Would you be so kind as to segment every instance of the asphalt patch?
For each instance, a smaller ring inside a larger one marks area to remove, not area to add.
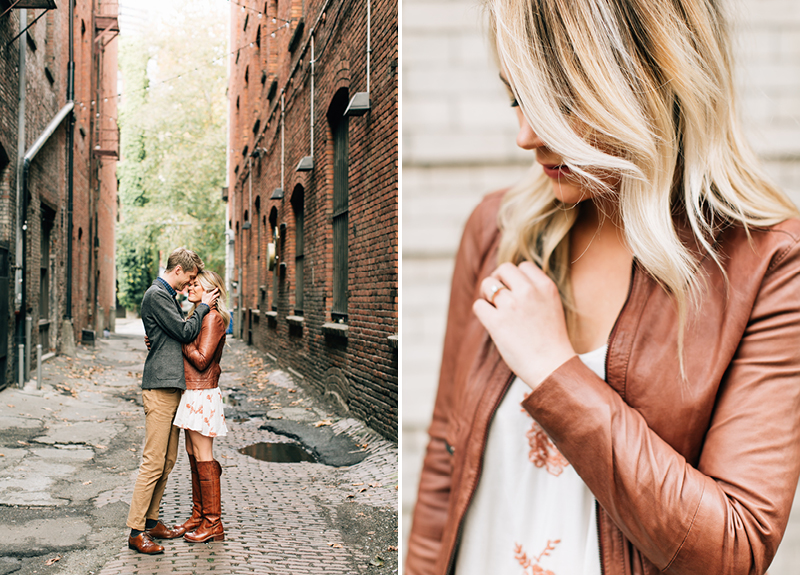
[[[366,458],[367,452],[362,449],[348,436],[341,434],[336,434],[329,426],[311,427],[298,422],[287,420],[269,420],[260,426],[260,429],[268,431],[291,438],[303,444],[316,458],[320,462],[326,465],[337,467],[351,466],[361,462]]]

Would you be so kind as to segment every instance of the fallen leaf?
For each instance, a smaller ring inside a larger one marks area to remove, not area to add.
[[[91,480],[83,482],[83,485],[88,485],[92,483],[92,481]]]
[[[331,420],[327,419],[326,420],[322,420],[318,421],[313,425],[316,427],[328,426],[332,425],[332,424]]]
[[[12,404],[8,404],[6,405],[10,408],[14,408],[16,406]]]
[[[382,487],[382,483],[378,482],[374,482],[376,483],[370,483],[369,486],[373,488],[377,488]]]
[[[369,565],[374,566],[380,567],[384,565],[384,559],[379,556],[377,556],[369,562]]]
[[[57,562],[60,561],[61,557],[59,554],[58,556],[57,556],[46,561],[45,564],[47,566],[52,565]]]
[[[393,545],[389,545],[387,549],[389,551],[398,551],[398,546]]]
[[[24,441],[18,440],[17,439],[17,443],[21,445],[28,445],[30,444]]]
[[[361,486],[365,484],[363,482],[359,482],[357,483],[352,483],[352,486]]]
[[[98,449],[106,449],[107,447],[103,445],[98,445],[100,444],[92,446]]]
[[[329,546],[335,548],[342,548],[342,544],[338,543],[328,543]]]

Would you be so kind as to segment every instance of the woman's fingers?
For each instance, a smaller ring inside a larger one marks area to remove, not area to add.
[[[486,329],[509,367],[524,381],[534,388],[551,372],[574,354],[567,332],[562,303],[555,283],[535,265],[529,262],[519,265],[503,264],[481,282],[480,291],[482,298],[473,303],[473,312]]]
[[[490,276],[481,281],[481,293],[485,300],[495,306],[495,299],[500,297],[500,294],[505,290],[510,290],[500,279]]]

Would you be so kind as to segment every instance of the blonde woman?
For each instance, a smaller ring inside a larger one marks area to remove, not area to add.
[[[731,56],[721,1],[699,0],[487,0],[501,70],[520,125],[516,143],[536,158],[530,177],[510,190],[489,195],[468,220],[455,266],[440,381],[405,564],[407,574],[678,574],[765,573],[783,535],[800,473],[800,226],[793,204],[764,177],[740,131],[735,109]]]
[[[221,370],[219,365],[226,339],[226,330],[231,316],[226,308],[227,294],[224,282],[219,275],[211,271],[202,271],[188,287],[188,299],[196,307],[205,293],[219,289],[219,298],[203,320],[199,336],[192,342],[183,346],[186,387],[172,425],[185,429],[185,442],[192,473],[192,515],[181,527],[185,529],[184,539],[191,542],[224,541],[224,529],[221,519],[221,507],[220,486],[221,466],[213,457],[213,438],[227,435],[221,394],[218,385]],[[189,318],[195,310],[194,306],[189,313]]]

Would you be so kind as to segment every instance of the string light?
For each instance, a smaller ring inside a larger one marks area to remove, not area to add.
[[[104,102],[107,102],[109,98],[114,99],[120,98],[126,94],[131,94],[144,91],[147,92],[154,86],[164,84],[179,79],[184,75],[198,71],[214,64],[228,57],[234,56],[242,50],[254,47],[253,41],[243,45],[236,49],[192,69],[187,70],[175,76],[156,82],[154,82],[143,88],[124,93],[118,93],[115,95],[104,96]],[[290,23],[288,20],[285,24],[281,25],[277,30],[284,28],[289,28]],[[76,102],[76,105],[86,108],[84,102]],[[96,105],[96,101],[92,100],[90,104],[92,108]],[[273,30],[270,36],[275,37],[276,30]]]
[[[249,10],[258,14],[258,18],[262,18],[263,12],[257,8],[253,8],[244,4],[239,3],[234,0],[225,0],[233,4],[241,7],[242,11]],[[271,22],[276,23],[276,20],[280,20],[284,22],[290,23],[290,20],[286,20],[281,18],[273,17]]]

